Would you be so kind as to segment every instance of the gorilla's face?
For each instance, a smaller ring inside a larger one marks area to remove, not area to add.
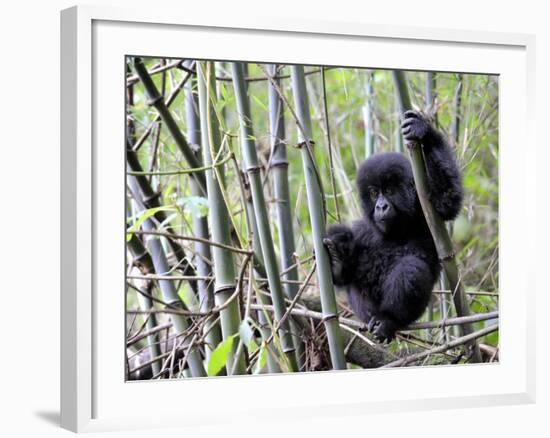
[[[395,191],[389,187],[381,187],[369,186],[369,192],[370,200],[372,204],[371,210],[373,214],[374,221],[381,231],[385,232],[392,227],[392,224],[398,214],[390,198]]]
[[[384,235],[407,225],[406,222],[414,217],[417,212],[418,204],[410,163],[403,155],[396,153],[386,153],[373,156],[364,162],[358,170],[357,185],[362,205],[365,215]]]

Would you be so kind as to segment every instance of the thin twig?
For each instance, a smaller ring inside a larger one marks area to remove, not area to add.
[[[401,331],[428,329],[450,326],[455,325],[459,325],[499,318],[498,317],[498,311],[472,315],[465,317],[449,318],[445,320],[435,321],[420,323],[414,323],[400,330]],[[295,315],[313,319],[322,320],[325,316],[320,312],[318,312],[307,309],[292,309],[291,313]],[[368,329],[365,323],[355,320],[349,318],[339,317],[339,321],[364,332]],[[273,313],[273,306],[269,305],[251,304],[251,309],[256,310],[264,309]]]
[[[180,59],[170,63],[158,66],[154,66],[151,70],[148,71],[149,75],[152,76],[164,72],[173,68],[177,67],[186,60]],[[126,80],[127,88],[139,82],[139,77],[136,75],[130,75],[132,76],[127,76]]]
[[[144,175],[149,176],[163,176],[180,175],[193,173],[197,172],[201,172],[207,170],[215,168],[216,166],[220,166],[228,162],[232,157],[232,153],[227,156],[211,165],[185,169],[178,170],[164,171],[155,171],[157,172],[149,171],[132,171],[128,170],[127,173],[129,175],[136,176],[140,176]]]
[[[164,237],[175,240],[182,240],[193,241],[219,247],[226,250],[246,255],[253,254],[253,251],[247,250],[216,242],[206,239],[193,236],[185,236],[172,233],[153,231],[136,230],[133,234],[144,235],[155,235]]]
[[[324,106],[324,111],[326,130],[327,148],[328,146],[329,164],[331,186],[334,197],[334,203],[338,222],[341,223],[341,217],[339,209],[339,205],[337,196],[336,184],[334,174],[334,166],[332,150],[332,145],[330,131],[330,127],[328,115],[328,105],[326,92],[325,69],[324,67],[321,68],[322,88],[322,95]]]

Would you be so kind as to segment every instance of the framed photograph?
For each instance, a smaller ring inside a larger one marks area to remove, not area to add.
[[[516,202],[534,202],[533,77],[533,36],[268,18],[250,21],[228,16],[201,17],[173,11],[144,11],[76,6],[62,12],[62,176],[62,219],[61,424],[72,431],[198,425],[214,416],[219,424],[261,418],[275,423],[264,412],[276,410],[284,419],[416,409],[434,409],[533,402],[535,396],[532,267],[527,256],[535,242],[534,218]]]

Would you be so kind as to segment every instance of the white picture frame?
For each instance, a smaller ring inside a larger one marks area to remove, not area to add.
[[[278,421],[264,413],[274,408],[288,419],[333,415],[361,415],[370,412],[479,406],[533,402],[535,390],[534,307],[534,268],[522,254],[532,253],[536,235],[535,218],[515,202],[535,203],[535,144],[532,125],[534,118],[534,36],[528,35],[393,26],[264,17],[252,21],[226,13],[196,16],[186,10],[145,10],[81,6],[62,11],[61,48],[62,121],[61,142],[61,298],[61,426],[76,432],[199,424],[214,413],[219,424],[235,421],[235,416],[267,422]],[[123,55],[140,55],[294,63],[351,65],[361,67],[478,72],[500,74],[500,248],[501,252],[500,317],[500,364],[488,367],[483,365],[321,373],[130,383],[124,383],[124,343],[115,335],[124,325],[124,116]],[[270,394],[263,405],[242,407],[250,390]],[[139,399],[163,398],[163,404],[140,406]],[[438,386],[437,382],[452,373],[451,384]],[[181,393],[194,403],[182,407]],[[208,413],[199,407],[208,402]],[[513,233],[520,225],[524,234]]]

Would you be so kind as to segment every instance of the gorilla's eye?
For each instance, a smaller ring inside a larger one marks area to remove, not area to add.
[[[387,187],[385,190],[385,194],[389,196],[393,195],[394,191],[395,191],[393,187]]]
[[[378,196],[378,190],[376,188],[372,187],[369,188],[369,193],[372,200],[375,200]]]

